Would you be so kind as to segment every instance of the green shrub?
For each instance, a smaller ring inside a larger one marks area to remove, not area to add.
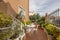
[[[57,32],[55,27],[54,26],[56,25],[51,24],[47,24],[49,25],[45,25],[47,26],[45,27],[48,33],[48,34],[53,35],[55,35],[56,31]]]
[[[51,36],[55,37],[56,40],[60,40],[60,29],[59,29],[53,26],[56,26],[52,24],[49,24],[45,26],[46,29],[49,35],[53,35]]]
[[[4,40],[8,38],[10,38],[10,37],[12,34],[11,30],[12,31],[10,28],[7,32],[0,32],[0,40]]]
[[[32,23],[31,21],[27,21],[26,24],[28,25]]]
[[[12,24],[12,18],[11,17],[6,15],[7,14],[0,13],[0,28],[7,27]]]

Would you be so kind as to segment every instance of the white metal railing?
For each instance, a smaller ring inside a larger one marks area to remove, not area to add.
[[[23,37],[22,37],[24,34],[24,28],[23,30],[24,24],[23,23],[18,20],[18,19],[11,15],[10,15],[12,18],[12,22],[13,20],[12,24],[7,27],[3,28],[0,28],[0,36],[1,34],[5,35],[5,33],[9,32],[9,37],[5,37],[7,38],[3,37],[5,38],[1,37],[5,40],[8,39],[9,40],[11,36],[13,36],[16,32],[17,31],[20,33],[18,34],[21,39],[22,40]],[[15,29],[16,28],[18,29]],[[10,32],[10,30],[11,30],[11,31]],[[21,31],[22,31],[22,32],[21,33]]]
[[[22,40],[24,33],[25,35],[24,31],[23,27],[24,27],[23,23],[21,22],[16,18],[11,15],[11,16],[13,19],[12,29],[14,29],[14,26],[15,28],[17,24],[19,27],[18,29],[22,31],[22,34],[21,31],[18,38],[22,38],[20,39]]]

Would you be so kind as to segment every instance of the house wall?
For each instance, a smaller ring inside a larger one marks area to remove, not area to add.
[[[7,13],[7,7],[5,3],[4,2],[0,2],[0,12],[5,13]]]
[[[18,8],[19,6],[23,8],[26,12],[24,13],[26,13],[25,20],[25,21],[29,20],[29,0],[8,0],[8,5],[11,4],[10,5],[10,6],[9,5],[8,8],[9,12],[10,10],[9,9],[12,9],[10,8],[9,8],[10,7],[11,6],[13,10],[15,11],[13,12],[18,14]],[[13,13],[12,10],[11,12]]]
[[[17,13],[18,15],[18,8],[19,6],[23,8],[25,11],[25,15],[26,13],[24,21],[25,19],[25,21],[29,20],[29,0],[3,0],[7,5],[7,7],[1,6],[4,7],[5,11],[4,14],[6,12],[10,14],[10,15],[13,14],[11,15],[16,16]],[[6,9],[5,10],[5,8],[6,8]],[[1,8],[1,10],[2,10],[2,9]]]

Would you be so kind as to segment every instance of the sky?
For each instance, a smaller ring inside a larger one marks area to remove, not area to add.
[[[59,8],[60,8],[60,0],[29,0],[29,11],[32,11],[37,12],[42,16],[46,15],[45,14],[45,13],[49,13],[48,14]]]

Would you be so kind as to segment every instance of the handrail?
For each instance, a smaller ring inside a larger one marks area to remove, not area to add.
[[[10,15],[12,17],[12,22],[11,25],[8,26],[8,27],[0,28],[1,32],[3,34],[5,35],[5,33],[9,32],[9,33],[11,33],[11,34],[9,34],[9,37],[7,39],[10,39],[11,36],[13,36],[16,33],[16,31],[18,31],[17,33],[18,33],[18,36],[20,32],[20,35],[21,35],[20,29],[22,31],[22,35],[24,34],[24,30],[23,27],[24,27],[23,23],[13,16],[14,16]],[[15,28],[18,28],[15,30]],[[21,36],[22,39],[22,36]],[[11,30],[11,31],[10,30]],[[19,33],[18,32],[19,32]],[[6,38],[5,38],[6,39]]]
[[[16,24],[20,25],[21,30],[23,31],[23,35],[21,35],[21,40],[22,38],[22,37],[24,34],[23,23],[13,16],[11,14],[11,16],[13,19],[13,24],[15,24],[11,26],[14,26]]]

